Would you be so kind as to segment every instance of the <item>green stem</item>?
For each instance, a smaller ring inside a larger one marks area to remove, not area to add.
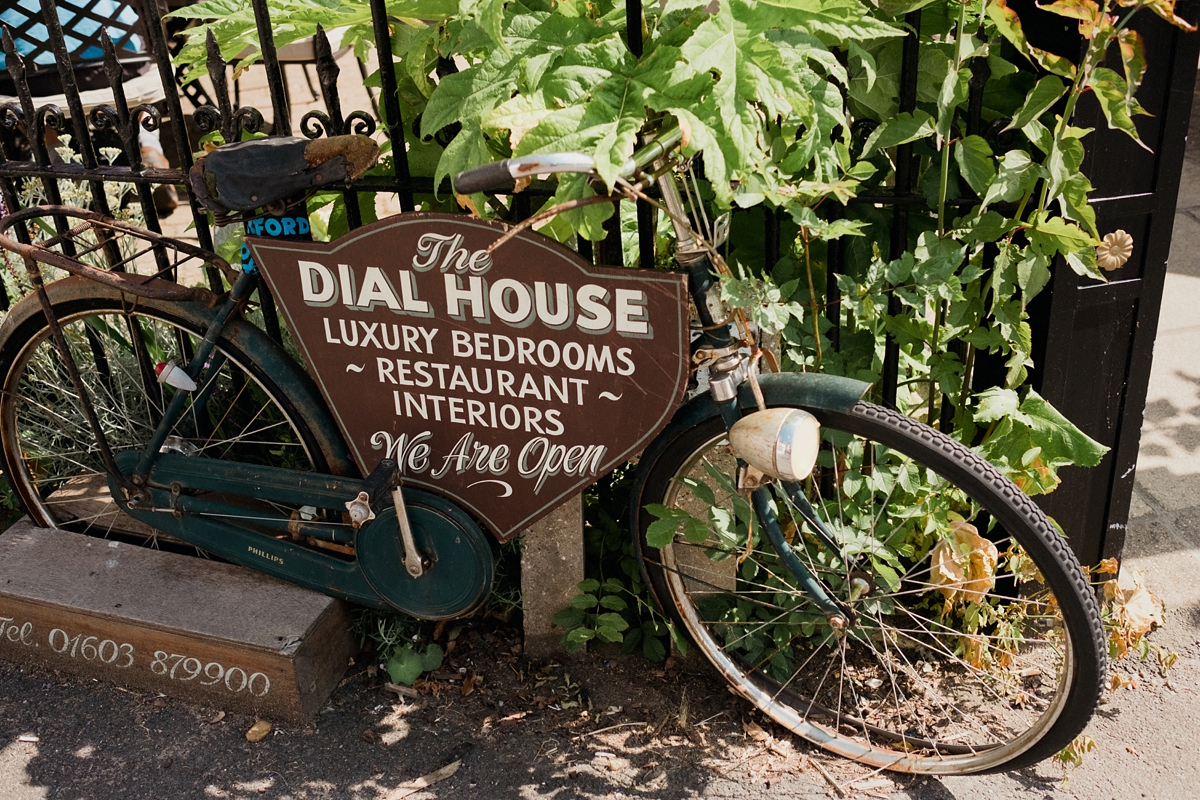
[[[1048,161],[1060,150],[1065,130],[1069,125],[1077,102],[1082,92],[1082,87],[1089,83],[1094,63],[1099,63],[1095,57],[1099,38],[1093,38],[1089,43],[1069,92],[1066,106],[1056,125],[1051,146],[1051,151],[1047,156]],[[1037,209],[1033,218],[1034,226],[1045,210],[1048,200],[1049,181],[1043,180]],[[1114,29],[1113,38],[1117,35],[1128,22],[1132,15],[1141,5],[1140,3],[1126,15]],[[1107,14],[1110,3],[1106,0],[1101,9],[1101,14]],[[1109,38],[1105,41],[1102,49],[1106,49],[1113,39]]]
[[[946,211],[946,199],[948,187],[948,181],[950,154],[951,147],[953,146],[951,142],[946,142],[942,150],[939,191],[938,216],[938,233],[939,237],[944,236],[946,229],[945,221]]]
[[[1028,193],[1027,191],[1021,200],[1014,216],[1014,220],[1020,221],[1025,208],[1032,195],[1032,189]],[[1008,236],[1011,240],[1012,233]]]
[[[801,226],[801,234],[804,244],[804,251],[809,293],[809,302],[814,334],[815,356],[814,370],[819,369],[822,361],[822,352],[819,328],[819,307],[817,301],[811,263],[809,234],[806,227]]]
[[[964,409],[970,392],[971,382],[971,375],[975,353],[975,349],[973,344],[968,343],[968,347],[966,356],[964,360],[963,381],[957,405],[958,409]]]
[[[948,138],[942,145],[939,181],[938,210],[938,237],[946,236],[946,208],[951,150],[953,143]],[[967,4],[962,2],[957,26],[955,44],[955,75],[961,70],[963,65],[963,40],[966,24]],[[931,344],[931,360],[937,357],[941,330],[944,324],[946,306],[944,300],[938,307],[935,318]],[[929,381],[929,390],[927,424],[932,426],[935,407],[936,391],[936,382],[931,377]],[[951,129],[953,125],[954,106],[943,111],[951,115]]]
[[[944,322],[946,311],[946,304],[944,299],[940,304],[935,317],[935,322],[931,344],[931,357],[929,385],[928,410],[926,424],[933,428],[933,422],[935,409],[936,389],[937,384],[932,375],[932,361],[937,355],[940,335]]]
[[[945,233],[946,201],[948,186],[949,160],[952,143],[949,138],[941,144],[941,163],[938,202],[938,235],[943,237]],[[956,75],[962,67],[962,42],[965,30],[967,4],[961,4],[955,42],[955,64],[954,68]],[[955,108],[951,107],[944,110],[951,118],[951,129]]]

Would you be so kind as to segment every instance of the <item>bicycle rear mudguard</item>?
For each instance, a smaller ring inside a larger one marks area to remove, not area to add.
[[[359,469],[348,456],[349,451],[341,434],[319,397],[319,392],[290,356],[261,330],[250,323],[239,319],[232,319],[222,329],[222,338],[253,358],[264,371],[272,375],[282,388],[290,388],[289,397],[308,424],[333,475],[358,477]],[[129,309],[158,307],[160,301],[149,301],[81,277],[71,276],[46,284],[46,291],[53,306],[62,307],[72,303],[98,298],[121,299]],[[14,305],[8,312],[0,328],[0,344],[7,343],[15,330],[35,319],[39,326],[44,318],[42,308],[36,294],[30,294]],[[165,303],[173,313],[187,320],[199,331],[203,332],[212,320],[214,310],[201,303],[176,301]],[[166,280],[154,279],[149,284],[170,284]]]

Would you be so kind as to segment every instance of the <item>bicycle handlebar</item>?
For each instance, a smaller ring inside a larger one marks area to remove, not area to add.
[[[540,174],[576,173],[595,174],[595,163],[592,157],[580,152],[538,154],[502,160],[465,170],[456,176],[453,181],[455,193],[464,194],[492,191],[512,191],[517,181]],[[623,164],[619,174],[623,178],[630,178],[664,156],[682,141],[682,130],[675,126],[658,133],[639,149]]]
[[[592,173],[595,167],[594,160],[589,156],[578,153],[560,153],[556,154],[535,155],[502,160],[466,170],[456,176],[454,180],[455,191],[460,194],[470,194],[478,192],[512,190],[517,180],[539,174],[556,173]]]

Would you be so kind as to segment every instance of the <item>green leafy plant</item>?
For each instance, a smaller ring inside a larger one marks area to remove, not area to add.
[[[572,598],[570,605],[553,615],[554,624],[567,630],[562,643],[569,652],[579,652],[590,641],[620,643],[626,656],[639,650],[649,661],[660,662],[666,658],[669,639],[682,652],[686,652],[686,642],[675,625],[664,617],[654,603],[642,577],[629,535],[625,513],[627,494],[633,470],[628,465],[605,476],[585,492],[584,499],[586,565],[589,577],[578,584],[579,594]]]
[[[398,613],[364,608],[355,612],[352,623],[352,630],[359,637],[360,647],[374,652],[373,661],[381,665],[392,682],[411,685],[424,673],[438,669],[443,664],[444,652],[440,645],[430,641],[433,634],[433,623],[420,621]]]
[[[411,643],[395,646],[384,662],[384,666],[393,683],[412,685],[422,673],[435,671],[443,664],[444,650],[435,643],[430,643],[422,649]]]

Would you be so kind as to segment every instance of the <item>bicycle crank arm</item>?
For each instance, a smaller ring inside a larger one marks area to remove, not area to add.
[[[401,486],[396,486],[392,492],[394,506],[401,535],[404,552],[403,563],[408,573],[414,578],[420,578],[424,572],[424,560],[418,551],[415,542]]]

